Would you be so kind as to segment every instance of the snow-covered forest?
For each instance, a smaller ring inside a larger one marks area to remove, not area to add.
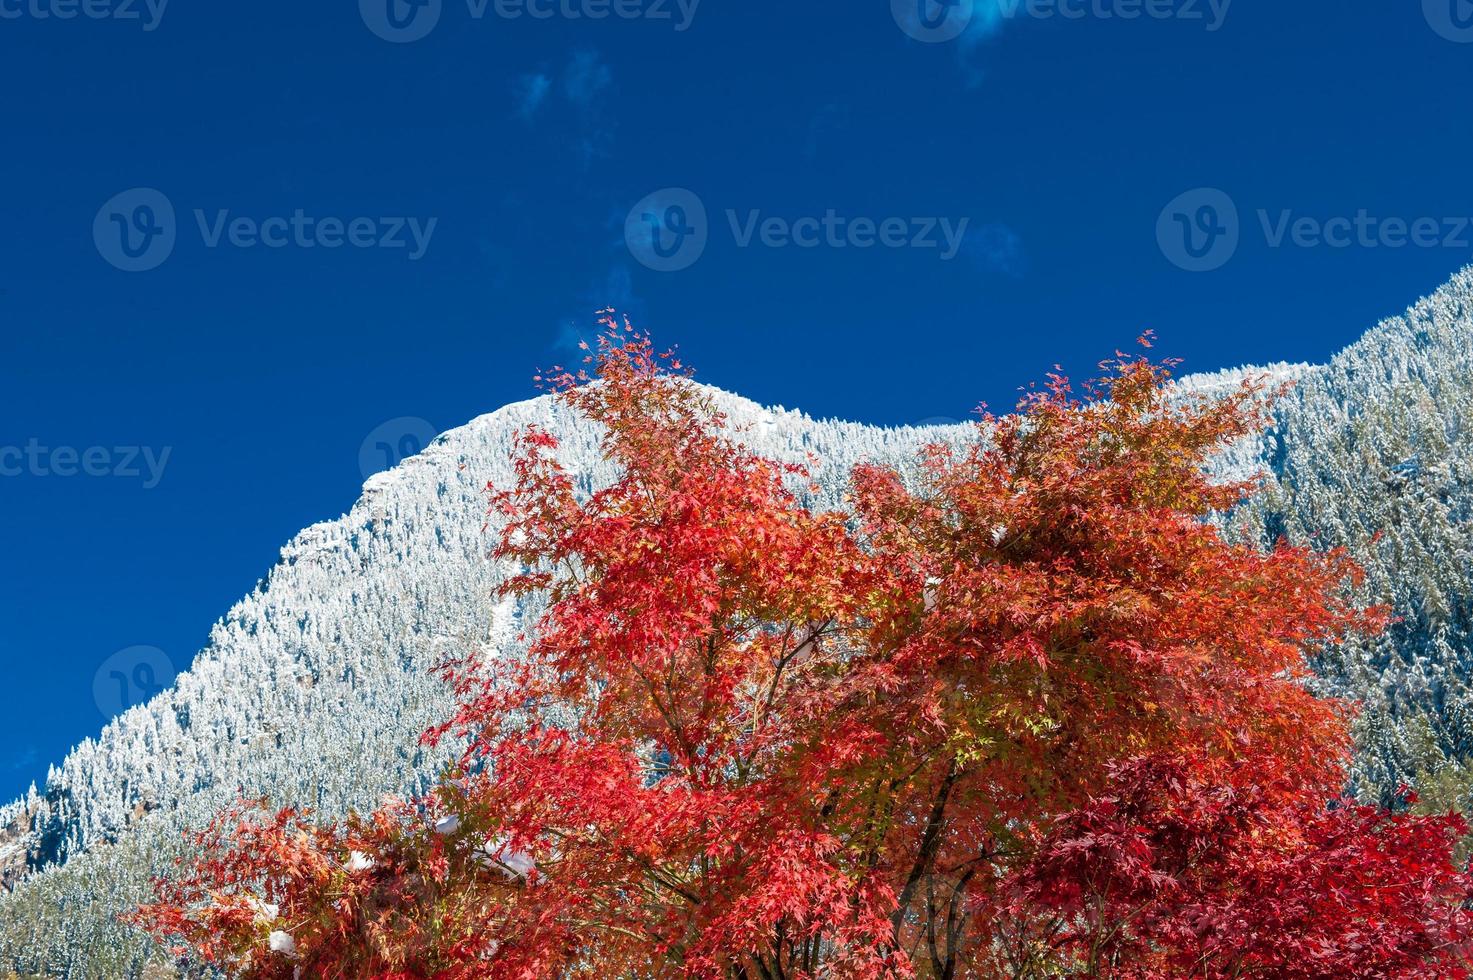
[[[495,602],[491,594],[504,573],[486,556],[497,529],[484,527],[485,483],[507,484],[515,431],[535,420],[561,437],[564,460],[591,488],[612,476],[597,452],[597,433],[544,398],[503,408],[441,437],[422,454],[369,481],[350,515],[306,529],[287,545],[265,581],[216,625],[191,669],[150,704],[131,710],[74,750],[28,797],[0,810],[0,872],[15,888],[0,904],[0,963],[24,974],[141,977],[156,954],[114,918],[149,893],[148,878],[180,852],[180,828],[198,825],[241,792],[336,813],[423,788],[454,745],[429,753],[416,747],[419,732],[448,714],[450,701],[429,669],[449,654],[475,644],[512,653],[519,624],[539,611]],[[1334,652],[1317,665],[1326,690],[1364,701],[1355,789],[1370,798],[1411,782],[1431,808],[1463,804],[1473,781],[1473,699],[1467,672],[1473,623],[1473,438],[1473,272],[1466,271],[1403,316],[1386,321],[1324,367],[1278,366],[1194,376],[1180,382],[1183,392],[1208,393],[1260,372],[1296,384],[1273,408],[1273,428],[1218,460],[1224,477],[1267,472],[1264,493],[1221,519],[1232,535],[1265,544],[1277,539],[1352,550],[1368,570],[1364,599],[1392,605],[1402,621],[1380,640]],[[839,506],[850,466],[864,458],[903,464],[925,442],[976,438],[973,427],[883,429],[843,422],[821,422],[717,392],[718,402],[747,441],[765,455],[799,462],[810,452],[823,461],[815,506]]]

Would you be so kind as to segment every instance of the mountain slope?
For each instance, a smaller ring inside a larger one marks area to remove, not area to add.
[[[534,421],[563,438],[563,459],[589,488],[613,476],[597,452],[597,432],[545,398],[508,406],[441,437],[420,455],[370,480],[348,516],[308,528],[287,545],[267,580],[214,627],[208,645],[171,691],[122,715],[51,771],[44,791],[0,810],[0,857],[23,882],[0,905],[0,961],[23,971],[78,977],[140,975],[149,951],[111,919],[147,893],[146,878],[179,850],[179,827],[197,825],[242,790],[335,813],[423,787],[445,756],[416,749],[417,733],[447,712],[449,700],[428,669],[450,651],[473,643],[508,649],[520,621],[537,614],[490,599],[503,571],[486,557],[496,529],[483,530],[485,482],[508,483],[514,433]],[[1222,519],[1231,534],[1262,543],[1284,535],[1294,542],[1349,546],[1369,568],[1365,597],[1392,604],[1404,619],[1387,637],[1338,652],[1319,665],[1325,688],[1365,700],[1357,785],[1370,794],[1413,779],[1450,804],[1467,795],[1462,763],[1473,755],[1473,696],[1467,682],[1473,624],[1473,471],[1473,273],[1466,271],[1401,317],[1384,322],[1326,366],[1262,369],[1297,386],[1275,405],[1272,429],[1226,452],[1216,465],[1224,476],[1268,471],[1265,493]],[[764,455],[797,461],[811,451],[824,461],[816,506],[838,506],[848,468],[863,458],[903,463],[926,441],[969,439],[968,427],[880,429],[846,422],[824,422],[713,392],[747,442]],[[1212,392],[1255,372],[1247,369],[1183,379],[1183,391]]]
[[[450,703],[430,669],[450,652],[473,644],[508,647],[519,617],[537,614],[491,600],[503,572],[486,557],[496,531],[484,530],[487,481],[508,485],[515,432],[533,421],[563,438],[563,458],[588,488],[608,481],[614,472],[598,455],[597,431],[545,397],[509,406],[441,436],[421,454],[370,480],[348,516],[306,529],[287,545],[265,582],[213,628],[209,644],[171,690],[119,717],[50,772],[45,792],[8,807],[2,822],[13,825],[11,849],[26,854],[23,870],[44,864],[61,865],[24,882],[0,908],[0,947],[18,968],[90,976],[131,975],[142,967],[142,944],[125,942],[110,917],[147,894],[147,873],[178,850],[179,827],[199,825],[240,791],[337,813],[370,807],[385,793],[408,793],[427,785],[452,747],[431,754],[417,748],[418,733],[448,714]],[[767,455],[800,462],[810,450],[825,460],[828,488],[812,503],[837,507],[847,471],[862,458],[903,460],[936,435],[935,429],[880,429],[844,422],[814,422],[796,411],[770,410],[714,390],[712,395],[750,443]],[[98,958],[121,944],[116,961]]]
[[[1416,785],[1431,806],[1466,806],[1473,774],[1462,769],[1473,756],[1473,494],[1473,275],[1466,269],[1433,296],[1414,305],[1404,316],[1386,321],[1324,367],[1308,372],[1274,408],[1274,424],[1249,453],[1271,476],[1266,491],[1238,509],[1228,522],[1234,533],[1265,544],[1284,534],[1292,543],[1349,548],[1368,572],[1362,599],[1389,605],[1401,620],[1379,639],[1349,644],[1316,664],[1327,691],[1361,700],[1357,790],[1386,799],[1401,781]]]

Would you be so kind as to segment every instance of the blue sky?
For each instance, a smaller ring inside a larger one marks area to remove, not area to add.
[[[454,0],[225,4],[180,0],[0,0],[0,201],[0,649],[6,682],[0,714],[0,796],[17,792],[133,695],[188,664],[216,618],[259,580],[294,531],[344,512],[379,459],[530,392],[532,370],[564,357],[597,308],[615,304],[684,352],[705,379],[764,401],[886,424],[964,415],[980,401],[1010,405],[1017,387],[1059,361],[1077,374],[1148,327],[1193,370],[1275,360],[1322,360],[1439,283],[1471,258],[1473,11],[1465,0],[1349,4],[1327,0],[984,0],[943,9],[930,0],[700,0]]]

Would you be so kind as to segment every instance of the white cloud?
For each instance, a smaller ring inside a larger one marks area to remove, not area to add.
[[[551,79],[545,74],[536,73],[519,76],[514,88],[517,99],[516,115],[520,118],[530,121],[541,107],[552,85]]]
[[[583,109],[590,109],[598,97],[612,82],[611,70],[604,64],[596,51],[586,49],[575,52],[564,74],[563,85],[564,95],[571,104]]]

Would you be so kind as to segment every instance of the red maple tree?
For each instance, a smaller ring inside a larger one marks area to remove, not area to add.
[[[594,357],[597,379],[555,371],[556,396],[604,431],[603,451],[622,474],[611,486],[583,495],[557,460],[557,439],[538,428],[522,433],[514,486],[491,489],[504,529],[496,556],[521,568],[504,593],[548,600],[522,658],[467,657],[445,668],[461,707],[426,739],[463,736],[466,752],[430,797],[334,824],[242,803],[197,837],[198,853],[133,920],[184,952],[250,978],[866,978],[1464,977],[1473,886],[1449,858],[1461,819],[1397,816],[1338,799],[1349,747],[1346,705],[1313,697],[1304,684],[1306,652],[1384,623],[1344,598],[1358,572],[1346,555],[1280,547],[1269,553],[1226,543],[1206,519],[1253,488],[1212,483],[1202,469],[1210,454],[1260,425],[1255,384],[1213,401],[1171,397],[1168,365],[1121,355],[1080,398],[1057,376],[1005,418],[985,418],[967,448],[928,447],[908,476],[873,464],[856,469],[846,510],[818,514],[802,504],[810,472],[753,455],[671,354],[657,355],[647,337],[610,321]]]

